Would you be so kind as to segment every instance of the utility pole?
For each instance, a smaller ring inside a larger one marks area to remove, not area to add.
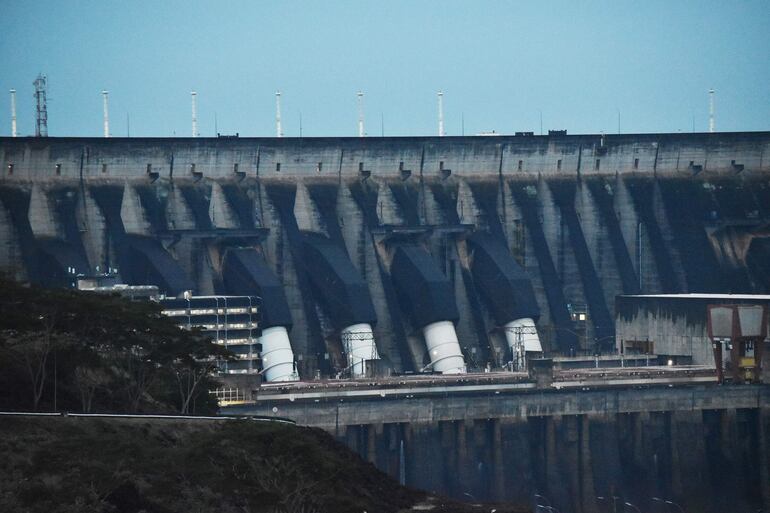
[[[11,133],[12,137],[17,137],[17,128],[16,105],[16,89],[10,89],[11,105]]]
[[[191,97],[192,119],[192,137],[198,137],[197,118],[197,91],[191,91]]]
[[[360,90],[357,94],[358,116],[358,137],[365,137],[364,124],[363,94]]]
[[[444,125],[443,99],[443,92],[439,91],[437,94],[438,100],[438,136],[442,137],[445,136]]]
[[[109,121],[108,98],[108,91],[102,89],[101,93],[103,97],[103,129],[105,138],[109,138]]]
[[[281,96],[281,92],[277,90],[275,94],[276,98],[276,137],[280,138],[283,137],[283,134],[281,122],[281,101],[280,103]]]
[[[715,93],[714,89],[710,89],[709,92],[709,132],[711,133],[715,132],[715,106],[714,97]]]

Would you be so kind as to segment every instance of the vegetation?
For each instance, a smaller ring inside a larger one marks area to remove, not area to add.
[[[514,512],[507,508],[460,504],[403,487],[320,430],[252,420],[155,419],[1,415],[0,428],[0,511],[22,511],[32,513],[355,513],[404,513],[417,504],[436,513]],[[198,332],[183,331],[161,313],[157,304],[76,291],[39,289],[0,279],[0,410],[53,410],[74,412],[215,413],[216,403],[208,392],[217,385],[212,376],[215,360],[232,357]]]
[[[216,412],[216,402],[208,392],[217,385],[212,375],[217,360],[233,357],[229,352],[213,344],[199,332],[181,330],[172,321],[161,314],[159,305],[151,302],[133,302],[119,297],[71,290],[28,287],[0,278],[0,410],[48,410],[94,412],[170,412],[207,414]]]
[[[163,513],[218,512],[289,512],[382,513],[395,512],[423,499],[426,494],[402,487],[320,430],[248,420],[232,421],[187,421],[157,420],[152,423],[127,419],[62,418],[3,418],[0,424],[0,467],[0,511],[53,512],[152,512]]]

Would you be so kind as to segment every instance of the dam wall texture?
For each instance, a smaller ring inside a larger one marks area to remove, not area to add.
[[[323,398],[319,400],[283,397],[258,401],[256,405],[230,408],[227,413],[274,415],[295,419],[300,424],[322,428],[385,472],[409,485],[470,501],[505,501],[534,509],[533,504],[548,505],[566,513],[591,513],[635,511],[623,503],[627,502],[647,512],[676,511],[652,499],[672,501],[687,511],[709,513],[758,511],[770,507],[770,387],[738,385],[708,386],[597,388],[570,390],[493,391],[426,397]],[[616,510],[605,500],[617,497]]]
[[[770,132],[749,133],[460,137],[312,138],[0,138],[0,270],[17,278],[47,285],[71,285],[77,274],[116,272],[126,284],[155,284],[171,297],[190,289],[196,294],[256,294],[265,297],[265,326],[287,327],[301,378],[332,376],[348,368],[342,336],[356,326],[371,327],[377,354],[396,372],[419,372],[434,363],[424,340],[434,327],[454,324],[462,357],[469,369],[499,368],[512,358],[505,331],[518,317],[535,320],[546,353],[609,352],[614,346],[614,297],[619,294],[703,292],[770,293]]]

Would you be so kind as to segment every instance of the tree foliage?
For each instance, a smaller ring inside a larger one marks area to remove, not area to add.
[[[199,331],[182,330],[161,313],[160,306],[152,302],[133,302],[117,296],[61,289],[42,289],[0,279],[0,407],[8,409],[52,409],[78,411],[211,413],[216,410],[216,403],[208,393],[216,384],[213,376],[217,361],[232,358],[231,353],[213,344]]]
[[[0,511],[39,513],[101,512],[208,513],[362,513],[395,513],[423,499],[424,493],[404,488],[321,430],[244,419],[188,422],[166,419],[138,423],[123,419],[84,419],[69,418],[10,418],[0,423],[0,454],[8,456],[0,459]]]

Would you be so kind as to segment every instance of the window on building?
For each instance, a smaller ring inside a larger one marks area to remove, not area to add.
[[[281,170],[281,163],[279,162],[276,163],[276,169],[275,167],[276,172],[280,172]]]
[[[634,169],[638,169],[639,165],[639,158],[635,158],[633,167]]]
[[[107,173],[107,164],[102,164],[101,172],[103,173]]]
[[[600,168],[600,159],[596,159],[595,166],[595,170],[599,170]]]
[[[561,170],[562,168],[562,161],[560,158],[557,162],[557,170]]]

